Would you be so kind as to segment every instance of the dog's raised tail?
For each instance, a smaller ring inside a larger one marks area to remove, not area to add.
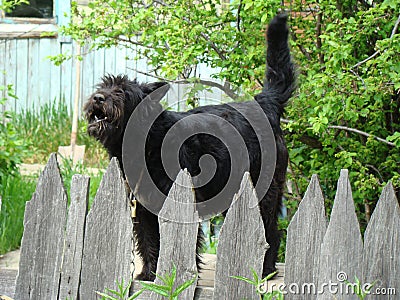
[[[288,40],[289,30],[287,24],[287,14],[279,14],[269,23],[266,36],[267,40],[266,70],[264,86],[262,93],[256,96],[256,100],[263,106],[266,106],[276,112],[278,117],[281,117],[284,112],[284,109],[296,86],[295,73],[294,65],[292,61],[288,44]]]

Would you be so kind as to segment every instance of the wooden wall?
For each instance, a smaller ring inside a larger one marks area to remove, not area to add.
[[[44,104],[60,100],[66,102],[69,108],[73,107],[76,79],[76,65],[75,60],[69,60],[58,66],[54,65],[48,57],[54,55],[61,54],[76,55],[77,47],[74,42],[65,42],[57,37],[45,38],[15,38],[9,39],[0,37],[0,86],[13,85],[17,100],[8,101],[5,109],[18,112],[28,109],[36,108]],[[92,51],[86,46],[81,49],[83,57],[81,64],[81,72],[80,107],[94,91],[96,85],[104,74],[127,74],[131,79],[136,78],[141,82],[157,81],[158,79],[141,74],[149,72],[149,67],[145,59],[135,60],[136,51],[120,46]],[[202,78],[209,78],[214,71],[206,66],[202,65],[197,68],[197,74],[202,74]],[[221,93],[217,91],[213,96],[221,97]],[[0,96],[5,97],[5,91],[0,91]],[[214,102],[206,103],[204,101],[200,104],[211,104]]]

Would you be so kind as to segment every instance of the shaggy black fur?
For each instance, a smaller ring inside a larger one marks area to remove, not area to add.
[[[261,200],[259,205],[265,227],[266,239],[270,247],[264,259],[263,277],[276,270],[275,266],[280,240],[280,236],[277,226],[277,219],[281,208],[283,191],[287,166],[288,155],[280,124],[280,118],[284,112],[284,108],[295,87],[295,74],[288,45],[287,15],[278,15],[269,24],[267,32],[267,43],[268,41],[266,76],[263,90],[255,98],[268,118],[273,130],[277,148],[276,167],[270,187],[266,194]],[[133,111],[146,96],[167,83],[162,82],[143,84],[130,80],[125,76],[106,76],[98,86],[97,90],[90,98],[85,106],[86,117],[89,123],[88,133],[100,141],[108,151],[110,157],[116,157],[122,163],[122,142],[126,126]],[[251,176],[254,183],[258,180],[260,168],[260,149],[259,142],[253,130],[244,118],[234,107],[250,110],[251,106],[247,102],[230,105],[217,105],[200,107],[183,113],[165,111],[155,120],[147,137],[145,156],[147,169],[160,190],[166,195],[173,183],[162,168],[160,151],[163,138],[168,131],[177,121],[190,114],[201,114],[205,113],[220,116],[235,126],[245,141],[249,155]],[[205,154],[211,154],[217,162],[216,174],[208,184],[196,190],[196,200],[200,202],[211,198],[220,191],[228,179],[230,167],[230,162],[227,149],[219,139],[206,134],[197,134],[186,141],[179,152],[180,168],[187,168],[193,177],[199,173],[199,158]],[[139,204],[137,208],[137,217],[135,221],[135,230],[138,252],[143,259],[144,267],[137,279],[153,281],[159,252],[159,230],[157,217]],[[138,193],[138,201],[147,201],[148,195]],[[201,247],[201,232],[197,248]],[[161,109],[161,105],[157,102],[155,109]],[[135,166],[139,169],[145,166]],[[136,150],[132,149],[133,156]]]

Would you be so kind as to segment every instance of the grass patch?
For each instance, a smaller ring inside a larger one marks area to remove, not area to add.
[[[74,174],[80,174],[90,176],[89,195],[89,208],[92,204],[94,199],[101,181],[104,174],[104,170],[100,169],[95,173],[91,171],[84,165],[80,163],[73,165],[71,160],[63,159],[60,167],[60,171],[63,181],[64,186],[66,190],[69,201],[70,199],[70,193],[72,178]]]
[[[32,108],[15,115],[12,121],[16,129],[25,139],[25,141],[31,149],[32,155],[24,158],[24,163],[39,163],[43,164],[47,162],[50,153],[57,152],[59,146],[65,146],[70,145],[70,138],[72,123],[72,117],[69,112],[67,105],[64,101],[54,101],[51,103],[47,103],[37,108]],[[109,160],[107,153],[100,143],[86,133],[87,124],[84,120],[80,120],[78,126],[79,130],[77,144],[86,146],[84,164],[92,167],[103,168],[108,165]]]
[[[3,254],[9,251],[19,248],[23,232],[23,221],[26,201],[30,200],[36,187],[37,179],[33,177],[30,177],[17,175],[15,176],[8,176],[4,179],[0,188],[0,195],[2,195],[2,206],[0,214],[0,254]]]
[[[36,188],[38,180],[38,174],[33,176],[23,176],[19,175],[6,177],[0,187],[0,195],[2,195],[2,208],[0,212],[0,255],[10,251],[20,248],[23,231],[23,223],[25,207],[26,202],[30,200]],[[102,169],[96,174],[91,173],[82,164],[73,166],[64,161],[63,165],[59,168],[68,197],[70,200],[70,189],[72,178],[74,174],[82,174],[90,176],[89,201],[89,208],[92,204],[103,175]]]

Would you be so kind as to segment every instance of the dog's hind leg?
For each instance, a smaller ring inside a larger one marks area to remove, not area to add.
[[[157,264],[159,253],[160,243],[160,239],[158,219],[157,215],[155,215],[142,206],[140,203],[137,203],[136,212],[136,217],[134,221],[134,230],[136,238],[136,249],[143,262],[143,267],[142,272],[135,278],[138,280],[150,281],[154,281]]]
[[[280,243],[280,237],[281,235],[278,229],[278,215],[280,211],[281,200],[277,198],[282,196],[278,187],[273,187],[273,184],[272,184],[266,196],[261,200],[260,205],[260,209],[264,225],[265,233],[266,240],[269,245],[269,248],[266,253],[264,259],[263,268],[263,272],[262,274],[263,278],[272,273],[276,271],[275,263],[277,260]]]

